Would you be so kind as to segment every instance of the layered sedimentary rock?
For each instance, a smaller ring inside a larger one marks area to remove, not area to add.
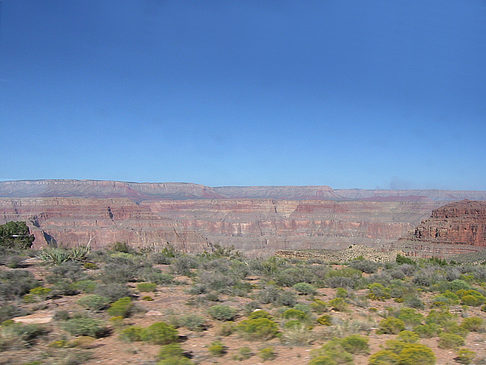
[[[117,241],[123,241],[138,246],[171,244],[185,251],[201,251],[215,244],[234,247],[251,254],[271,253],[280,249],[327,249],[344,248],[352,244],[378,246],[391,243],[413,231],[416,226],[447,199],[473,196],[486,199],[486,192],[400,191],[376,190],[337,190],[324,186],[294,187],[228,187],[214,188],[193,184],[168,183],[160,184],[142,184],[106,181],[42,180],[38,181],[0,182],[0,223],[12,220],[27,220],[36,238],[34,244],[39,247],[49,243],[70,246],[89,243],[94,247],[102,247]]]
[[[485,247],[486,247],[486,202],[464,200],[462,201],[450,203],[433,210],[429,218],[423,221],[408,235],[398,241],[398,247],[403,249],[414,255],[423,255],[443,257],[455,254],[474,252]]]

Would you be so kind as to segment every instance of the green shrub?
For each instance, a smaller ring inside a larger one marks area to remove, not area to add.
[[[339,297],[337,298],[335,298],[329,301],[329,306],[330,304],[331,309],[342,312],[347,310],[348,306],[348,305],[344,299]]]
[[[431,310],[425,319],[425,323],[428,324],[435,324],[441,326],[453,319],[454,317],[452,314],[447,311],[441,311]]]
[[[19,349],[25,347],[29,347],[35,344],[37,338],[46,333],[46,330],[42,327],[37,325],[29,324],[16,323],[12,321],[7,321],[2,323],[0,327],[0,351],[3,351],[11,349]]]
[[[300,295],[314,295],[316,292],[316,290],[313,285],[312,285],[308,283],[302,282],[294,285],[293,284],[293,289],[297,291]]]
[[[401,331],[398,335],[398,340],[399,340],[406,343],[416,343],[419,339],[420,338],[419,335],[414,332],[404,330],[406,331]]]
[[[236,328],[240,334],[250,340],[266,340],[270,339],[274,337],[278,334],[278,325],[273,321],[267,318],[255,318],[241,321]]]
[[[369,287],[369,292],[368,297],[373,300],[385,301],[387,299],[391,298],[391,292],[389,288],[385,288],[382,284],[378,283],[371,283]]]
[[[176,341],[178,337],[177,330],[171,326],[163,322],[157,322],[142,330],[140,338],[144,341],[149,342],[155,344],[163,345],[171,343]]]
[[[317,318],[317,322],[322,325],[329,326],[333,325],[332,324],[332,320],[330,315],[323,315]]]
[[[112,316],[117,316],[128,317],[133,309],[133,304],[130,297],[123,297],[112,303],[107,312]]]
[[[396,263],[400,265],[406,264],[411,265],[416,265],[415,261],[408,257],[398,254],[396,257]]]
[[[428,324],[420,325],[414,328],[414,332],[415,332],[422,338],[431,338],[437,336],[440,330],[440,326],[436,324],[432,323]]]
[[[0,247],[4,248],[17,249],[27,249],[31,247],[34,240],[34,236],[30,234],[30,231],[26,223],[21,221],[10,221],[0,226]]]
[[[397,318],[392,317],[388,317],[388,318],[382,320],[379,324],[379,328],[377,332],[377,333],[384,334],[397,334],[405,329],[405,325],[403,321]]]
[[[22,296],[28,293],[32,289],[39,286],[39,281],[35,279],[35,278],[31,272],[24,270],[10,270],[6,271],[0,271],[0,299],[7,300],[13,300]]]
[[[380,350],[369,357],[368,361],[368,365],[399,365],[400,361],[400,359],[398,355],[393,352],[389,350]]]
[[[380,265],[372,261],[366,260],[362,259],[364,260],[357,260],[353,261],[350,263],[350,267],[361,271],[368,274],[375,273],[377,270],[379,266]]]
[[[416,365],[418,364],[423,365],[434,365],[436,361],[436,357],[430,348],[424,345],[420,344],[406,344],[402,351],[400,352],[399,357],[399,365]]]
[[[311,352],[312,358],[308,365],[325,365],[348,364],[353,364],[353,355],[346,351],[341,344],[341,340],[337,339],[333,339],[324,344],[323,346]]]
[[[476,356],[476,352],[470,350],[465,348],[464,348],[457,350],[457,355],[454,359],[457,363],[464,364],[469,365],[467,364],[472,364]]]
[[[465,318],[461,324],[461,328],[462,327],[468,331],[473,332],[479,332],[480,330],[483,326],[484,322],[483,318],[479,317],[468,317],[470,318]]]
[[[277,356],[275,351],[273,347],[265,347],[267,348],[262,348],[258,353],[259,357],[264,361],[270,360],[274,360]]]
[[[363,336],[357,335],[350,335],[340,340],[341,346],[348,352],[352,354],[364,353],[367,354],[369,350],[368,339],[368,338]]]
[[[94,294],[90,294],[83,297],[78,300],[77,303],[82,306],[88,309],[98,311],[96,310],[101,310],[107,307],[109,303],[110,302],[108,298]]]
[[[251,349],[250,348],[245,346],[239,349],[237,354],[232,358],[239,361],[241,361],[246,360],[250,358],[254,355]]]
[[[138,291],[143,292],[152,292],[156,291],[157,285],[158,284],[154,283],[147,282],[145,283],[141,283],[137,284],[137,287]]]
[[[85,262],[83,265],[84,268],[88,270],[94,270],[98,269],[98,266],[94,263],[89,262]]]
[[[213,341],[208,347],[208,351],[214,356],[222,356],[227,353],[227,348],[219,341]]]
[[[438,347],[442,348],[453,349],[464,345],[465,341],[464,342],[464,338],[459,335],[451,333],[444,332],[439,335]]]
[[[181,347],[179,343],[170,343],[172,344],[168,344],[161,347],[158,354],[158,359],[162,359],[175,358],[184,357],[184,351]]]
[[[236,326],[235,325],[234,323],[228,322],[227,323],[223,323],[219,328],[217,332],[217,335],[226,337],[227,336],[231,335],[234,331]]]
[[[96,281],[92,280],[81,280],[73,283],[73,287],[76,289],[85,293],[93,293],[97,286],[97,285]]]
[[[217,320],[224,321],[231,321],[235,319],[237,311],[236,309],[225,305],[217,305],[210,307],[208,310],[209,315],[213,318]]]
[[[339,287],[336,289],[336,293],[335,297],[338,298],[348,298],[349,296],[349,292],[344,288]]]
[[[203,331],[207,328],[206,321],[203,317],[196,314],[187,314],[189,315],[182,316],[180,319],[180,324],[184,327],[192,331],[194,331],[198,332]]]
[[[109,283],[111,284],[100,285],[96,287],[94,293],[99,295],[108,297],[113,302],[124,297],[130,296],[130,292],[128,288],[125,284],[113,283]]]
[[[77,336],[88,336],[97,338],[102,337],[108,334],[106,327],[104,327],[101,321],[92,318],[86,317],[78,316],[73,318],[69,319],[62,324],[61,327],[72,335]]]
[[[396,313],[396,317],[401,320],[402,320],[407,327],[414,327],[421,324],[424,319],[423,315],[419,313],[416,309],[404,307],[403,307],[399,309],[400,310]]]
[[[304,312],[303,311],[292,308],[287,310],[281,314],[284,319],[289,319],[306,320],[308,317],[308,315]]]
[[[327,303],[319,299],[314,299],[314,301],[310,304],[312,310],[319,314],[321,314],[328,311],[329,310],[328,305]]]
[[[136,341],[140,341],[142,340],[142,336],[143,328],[138,326],[131,326],[124,328],[120,333],[119,337],[124,341],[131,342]]]
[[[486,297],[485,297],[479,292],[475,290],[471,289],[469,290],[459,290],[455,293],[461,298],[461,304],[471,306],[477,307],[485,303],[486,301]]]

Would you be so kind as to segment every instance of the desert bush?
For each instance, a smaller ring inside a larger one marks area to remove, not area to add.
[[[461,324],[461,327],[465,328],[467,331],[474,332],[479,332],[483,327],[484,322],[483,318],[479,317],[468,317],[470,318],[465,318]]]
[[[141,340],[155,344],[162,345],[168,344],[176,341],[178,337],[177,330],[171,326],[163,322],[157,322],[142,330],[141,335]]]
[[[278,325],[273,320],[266,318],[261,317],[259,318],[253,318],[241,321],[236,327],[237,331],[244,337],[250,340],[266,340],[270,339],[274,337],[279,333],[278,329]]]
[[[325,365],[348,364],[353,364],[353,355],[346,351],[343,347],[339,339],[333,339],[324,344],[323,346],[311,352],[312,358],[308,365]]]
[[[347,310],[348,306],[347,302],[342,298],[338,297],[339,298],[335,298],[329,301],[329,305],[331,308],[333,310],[342,312]]]
[[[359,284],[362,275],[361,271],[351,268],[345,268],[337,270],[332,270],[327,273],[325,279],[325,284],[330,287],[335,288],[341,287],[346,288],[356,288]]]
[[[329,310],[328,305],[327,303],[319,299],[314,299],[314,300],[310,305],[312,310],[317,313],[320,314],[327,312]]]
[[[444,332],[439,334],[439,338],[438,345],[441,348],[445,348],[452,349],[457,348],[464,345],[464,338],[459,335],[451,333]]]
[[[417,326],[414,328],[414,332],[415,332],[422,338],[431,338],[437,336],[437,335],[440,331],[440,326],[436,324],[432,323],[428,324],[426,324]]]
[[[471,306],[477,307],[485,303],[486,301],[486,297],[483,296],[479,291],[472,289],[466,290],[462,289],[455,292],[461,299],[461,304]]]
[[[180,320],[180,325],[192,331],[194,331],[198,332],[203,331],[207,328],[206,321],[203,317],[196,314],[189,314],[181,317],[180,316],[179,322]]]
[[[226,354],[227,352],[227,347],[222,344],[222,342],[218,341],[214,341],[208,346],[208,350],[212,356],[222,356]]]
[[[437,284],[433,285],[432,289],[441,293],[443,293],[447,291],[456,292],[459,290],[467,290],[471,289],[471,285],[465,281],[463,280],[456,279],[451,281],[447,281],[443,280],[438,282]]]
[[[4,322],[0,327],[0,351],[3,351],[11,349],[19,349],[25,347],[29,347],[35,344],[37,338],[43,335],[47,332],[43,327],[37,325],[17,323],[10,321],[6,323]]]
[[[97,338],[102,337],[108,334],[106,327],[104,327],[101,321],[92,318],[81,316],[76,316],[65,321],[61,326],[64,330],[75,336],[88,336]]]
[[[330,315],[323,315],[317,318],[317,322],[322,325],[329,326],[333,325],[332,324],[332,319]]]
[[[286,311],[282,313],[282,318],[287,319],[295,319],[303,321],[304,320],[308,319],[308,314],[303,311],[297,309],[291,308],[292,309],[287,309]]]
[[[476,356],[476,352],[470,350],[465,348],[462,348],[457,351],[457,355],[454,359],[457,363],[462,364],[472,364]]]
[[[246,360],[250,358],[254,355],[251,349],[250,348],[245,346],[246,347],[241,347],[236,355],[234,355],[233,359],[239,361],[241,361]]]
[[[414,260],[408,257],[398,254],[397,253],[396,259],[396,263],[400,265],[404,265],[405,264],[415,266],[416,264]]]
[[[351,262],[349,266],[353,268],[361,271],[368,274],[375,273],[379,267],[379,264],[376,263],[372,261],[366,260],[356,260]]]
[[[142,340],[142,336],[143,328],[138,326],[131,326],[124,328],[120,333],[119,338],[122,340],[127,342],[140,341]]]
[[[137,286],[137,290],[141,292],[153,292],[156,290],[157,286],[157,284],[156,283],[146,282],[144,283],[138,283]]]
[[[416,333],[412,331],[404,330],[399,333],[397,337],[398,340],[407,343],[415,343],[418,341],[420,337]]]
[[[130,297],[123,297],[112,303],[107,312],[112,316],[117,316],[128,317],[133,309],[133,305],[132,301]]]
[[[55,266],[51,269],[51,274],[46,277],[47,282],[54,283],[65,280],[71,283],[84,279],[85,279],[86,275],[80,263],[70,261],[59,264]]]
[[[34,278],[33,274],[28,271],[24,270],[11,270],[7,271],[0,271],[0,300],[12,300],[20,297],[28,293],[32,289],[39,286],[39,281]]]
[[[91,294],[83,297],[78,300],[77,303],[82,306],[91,310],[96,310],[94,311],[105,309],[108,305],[110,301],[107,297],[100,296],[95,294]]]
[[[287,306],[292,307],[296,304],[297,301],[294,294],[289,291],[285,291],[278,288],[274,286],[266,286],[259,292],[258,297],[260,303],[265,304],[270,304]]]
[[[27,312],[23,309],[13,304],[4,304],[0,306],[0,323],[15,317],[20,316],[27,314]]]
[[[368,365],[399,365],[399,363],[400,359],[398,355],[393,352],[389,350],[381,350],[371,355],[368,360]]]
[[[439,311],[435,310],[431,310],[427,316],[426,315],[425,322],[427,324],[435,324],[441,326],[452,320],[454,316],[446,310],[441,310]]]
[[[236,326],[234,323],[230,322],[225,322],[227,323],[223,323],[216,332],[218,336],[222,336],[225,337],[230,335],[233,334],[234,331]]]
[[[156,365],[182,365],[193,364],[185,355],[184,351],[178,343],[173,343],[162,346],[158,354],[158,359],[161,359]]]
[[[307,325],[297,320],[292,320],[285,323],[285,330],[281,334],[280,338],[281,342],[287,345],[296,346],[300,346],[307,345],[313,342],[315,338],[314,333],[312,333]]]
[[[97,282],[93,280],[87,279],[85,280],[75,281],[73,284],[73,288],[80,291],[84,293],[93,293],[97,286]]]
[[[397,334],[405,329],[405,325],[403,321],[397,318],[393,317],[388,317],[379,322],[379,328],[377,332],[377,333],[384,334]]]
[[[340,340],[340,343],[343,348],[348,352],[352,354],[356,354],[361,353],[367,354],[369,350],[368,339],[369,338],[359,335],[350,335]]]
[[[174,273],[178,275],[191,276],[192,274],[192,269],[196,269],[198,266],[198,261],[193,257],[188,255],[184,255],[174,259],[171,263],[171,269]]]
[[[418,364],[425,365],[434,365],[436,361],[435,355],[430,348],[424,345],[420,344],[406,344],[402,350],[399,355],[399,365],[414,365]]]
[[[402,320],[406,327],[414,327],[421,324],[424,319],[423,315],[416,310],[412,308],[402,307],[395,314],[395,315],[398,319]]]
[[[172,275],[168,273],[164,273],[159,269],[151,267],[143,267],[138,271],[137,275],[139,279],[147,282],[151,282],[160,285],[168,285],[173,283],[174,279]]]
[[[374,283],[369,285],[369,292],[368,297],[373,300],[386,301],[384,300],[391,298],[390,289],[383,286],[382,284],[378,283]]]
[[[128,282],[132,282],[136,280],[136,275],[141,266],[131,260],[119,257],[115,261],[112,257],[112,262],[107,263],[104,268],[103,272],[100,276],[101,280],[105,283],[118,283],[123,284]]]
[[[298,283],[293,286],[293,289],[297,291],[299,295],[314,295],[316,292],[316,290],[312,284],[306,283],[302,282],[304,283]]]
[[[228,306],[224,305],[216,305],[209,308],[208,311],[211,317],[217,320],[224,321],[230,321],[234,320],[237,312],[237,310]]]
[[[113,302],[124,297],[130,296],[130,292],[128,288],[125,284],[111,283],[97,286],[93,293],[107,297]]]
[[[267,347],[259,350],[258,354],[260,358],[264,361],[273,360],[277,357],[276,353],[273,347]]]
[[[294,286],[296,284],[304,282],[307,283],[314,283],[318,279],[313,272],[309,268],[305,267],[289,267],[278,272],[274,273],[273,278],[277,285],[281,286],[290,287]]]

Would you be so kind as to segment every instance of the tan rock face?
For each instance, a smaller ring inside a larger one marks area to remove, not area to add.
[[[415,230],[413,237],[416,241],[450,244],[460,244],[478,246],[486,246],[486,202],[464,200],[459,202],[448,204],[433,211],[431,217],[420,224]]]

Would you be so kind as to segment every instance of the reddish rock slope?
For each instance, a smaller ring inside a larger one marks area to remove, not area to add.
[[[459,202],[451,203],[434,210],[430,218],[422,222],[416,229],[413,235],[413,238],[420,241],[438,243],[443,243],[464,244],[476,246],[486,246],[486,202],[464,200]]]

